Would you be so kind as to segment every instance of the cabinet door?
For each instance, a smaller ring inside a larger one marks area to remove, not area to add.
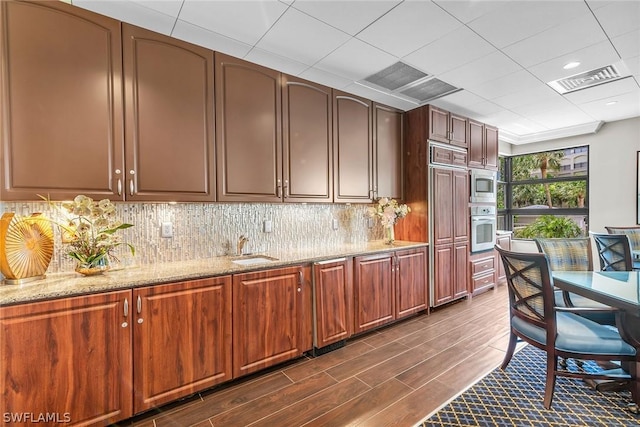
[[[429,105],[427,110],[428,120],[427,139],[430,140],[437,141],[445,143],[449,143],[449,113],[436,107]]]
[[[330,88],[290,76],[284,75],[283,80],[283,151],[284,161],[283,192],[284,200],[292,202],[333,202],[332,117],[332,92]]]
[[[351,260],[344,260],[339,261],[316,263],[314,267],[315,322],[315,332],[314,343],[315,347],[320,348],[341,340],[351,337],[353,326],[353,295],[352,282],[353,274]]]
[[[472,168],[484,168],[485,148],[485,129],[484,124],[473,120],[469,120],[469,138],[468,161],[468,166]]]
[[[485,167],[488,169],[498,170],[498,129],[487,125],[485,125],[485,139],[486,143],[485,156]]]
[[[468,171],[459,171],[455,170],[452,175],[453,185],[453,207],[451,214],[453,217],[453,223],[454,241],[469,241],[470,237],[469,227],[470,229],[470,213],[468,205],[469,203],[469,187],[470,185]]]
[[[469,242],[460,242],[453,245],[453,261],[452,265],[454,272],[454,279],[452,285],[453,298],[456,299],[464,296],[468,294],[469,266]]]
[[[433,250],[434,274],[434,283],[432,287],[434,293],[433,298],[433,305],[437,306],[453,300],[453,290],[456,271],[456,265],[454,265],[454,253],[452,244],[446,244],[444,245],[435,245]]]
[[[281,102],[280,73],[276,71],[216,52],[215,57],[216,124],[217,196],[218,201],[250,201],[277,202],[282,200],[283,185],[282,181]]]
[[[466,117],[459,116],[451,113],[449,126],[450,132],[450,141],[451,145],[467,148],[468,144],[467,119]]]
[[[402,318],[428,308],[427,260],[426,249],[413,249],[415,250],[396,251],[396,284],[395,288],[396,296],[396,319]]]
[[[215,196],[213,91],[214,75],[213,51],[123,23],[123,61],[125,80],[125,101],[126,123],[125,130],[126,168],[123,174],[116,173],[116,178],[125,184],[126,200],[180,201],[215,201]]]
[[[499,253],[495,250],[495,255],[496,273],[497,277],[496,278],[497,283],[506,282],[506,274],[503,261],[500,257]],[[511,235],[501,235],[496,238],[496,244],[502,248],[507,250],[511,250]]]
[[[308,349],[307,344],[312,340],[307,321],[310,312],[311,294],[305,273],[301,267],[290,267],[233,275],[233,365],[234,377],[245,375],[299,356]]]
[[[354,258],[354,308],[355,325],[354,332],[359,333],[382,325],[391,321],[395,318],[395,292],[392,282],[392,255],[388,253]]]
[[[67,419],[75,425],[107,425],[132,416],[131,314],[125,315],[125,304],[131,313],[131,290],[19,305],[0,308],[0,350],[1,364],[0,387],[2,394],[0,401],[0,413],[25,414],[57,413],[61,420]]]
[[[433,194],[432,205],[432,209],[434,220],[433,238],[431,243],[436,245],[452,243],[454,236],[453,211],[454,206],[453,203],[453,171],[449,169],[432,169],[433,184],[432,188]]]
[[[334,130],[334,201],[339,202],[357,202],[368,203],[373,200],[372,181],[372,158],[373,154],[371,129],[372,103],[368,100],[334,90],[334,118],[333,122]]]
[[[0,55],[2,78],[1,98],[2,118],[1,151],[2,165],[0,199],[5,201],[16,200],[39,200],[37,194],[48,195],[55,200],[71,199],[81,192],[94,198],[118,198],[114,171],[123,165],[121,65],[121,46],[120,25],[118,21],[59,2],[16,2],[2,1],[0,5]]]
[[[404,178],[403,167],[403,112],[378,104],[374,104],[373,108],[374,114],[374,155],[375,163],[373,171],[374,175],[374,197],[387,197],[403,200],[403,182]]]
[[[134,302],[132,306],[134,313],[134,412],[138,413],[191,394],[232,378],[231,329],[231,275],[137,289],[133,291]]]

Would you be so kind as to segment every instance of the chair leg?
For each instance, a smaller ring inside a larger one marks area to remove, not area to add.
[[[547,351],[547,357],[546,378],[544,400],[544,406],[546,409],[550,409],[552,402],[556,378],[557,356]]]
[[[514,353],[518,338],[514,333],[510,333],[510,336],[508,345],[503,362],[501,366],[501,370],[504,370],[508,365]]]

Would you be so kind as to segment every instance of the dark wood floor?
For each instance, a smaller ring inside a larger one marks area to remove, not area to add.
[[[315,358],[302,358],[271,370],[201,394],[130,420],[134,426],[267,426],[413,426],[500,364],[508,340],[507,293],[504,285],[495,290],[454,304],[350,340],[345,347]]]

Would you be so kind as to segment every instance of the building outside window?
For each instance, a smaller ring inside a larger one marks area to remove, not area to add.
[[[556,237],[575,237],[588,235],[588,146],[508,157],[501,157],[499,166],[497,203],[498,213],[498,229],[513,230],[515,238]]]

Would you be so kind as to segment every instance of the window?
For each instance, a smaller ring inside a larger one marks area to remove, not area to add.
[[[498,229],[512,229],[516,238],[555,237],[574,237],[588,235],[588,147],[577,147],[568,149],[500,158],[497,201],[498,217]]]

